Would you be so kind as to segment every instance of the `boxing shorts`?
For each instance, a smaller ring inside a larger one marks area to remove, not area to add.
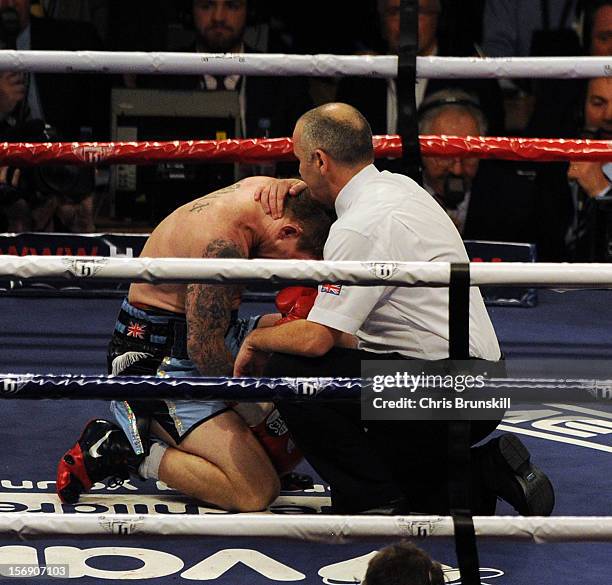
[[[154,375],[166,377],[184,377],[201,375],[188,356],[186,339],[187,327],[185,315],[154,309],[139,309],[124,299],[108,349],[107,358],[109,372],[113,375]],[[174,400],[148,400],[112,401],[111,410],[118,424],[124,431],[136,454],[148,453],[148,426],[153,419],[179,444],[191,431],[204,422],[231,408],[222,401]],[[236,356],[245,337],[258,326],[259,316],[239,319],[234,311],[225,338],[225,343],[232,356]]]

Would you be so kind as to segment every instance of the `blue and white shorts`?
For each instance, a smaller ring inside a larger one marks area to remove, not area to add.
[[[228,410],[230,408],[224,401],[176,400],[161,399],[163,400],[131,401],[112,401],[111,410],[118,425],[122,428],[129,440],[136,454],[141,454],[146,451],[137,423],[137,419],[135,410],[150,417],[158,423],[173,439],[177,445],[193,430],[208,420]],[[226,333],[225,344],[231,354],[235,358],[246,336],[257,327],[260,316],[236,319]],[[168,357],[163,358],[157,372],[157,376],[168,377],[194,377],[201,375],[191,360]]]

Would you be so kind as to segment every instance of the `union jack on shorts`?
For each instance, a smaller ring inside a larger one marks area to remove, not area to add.
[[[342,287],[342,285],[328,284],[322,284],[321,287],[321,292],[336,295],[340,295]]]
[[[127,336],[134,337],[140,339],[144,339],[144,335],[146,326],[138,323],[131,322],[127,329]]]

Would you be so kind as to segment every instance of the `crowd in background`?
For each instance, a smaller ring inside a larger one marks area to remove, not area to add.
[[[276,0],[155,0],[125,3],[112,0],[0,0],[0,43],[4,49],[163,51],[366,54],[396,54],[399,42],[400,0],[337,1],[318,8],[317,3],[289,3]],[[294,77],[83,75],[0,73],[0,132],[4,140],[111,140],[110,103],[113,88],[193,92],[224,91],[234,96],[241,114],[240,136],[290,136],[295,119],[310,107],[335,100],[353,104],[367,117],[375,134],[397,133],[396,81],[366,78],[300,78]],[[612,178],[608,163],[534,163],[432,158],[423,160],[423,185],[447,211],[465,238],[536,243],[541,260],[606,260],[609,194]],[[535,137],[589,137],[606,139],[612,130],[612,81],[604,78],[596,80],[418,80],[415,92],[421,133],[467,135],[503,135]],[[419,0],[419,56],[502,56],[611,55],[612,51],[612,0]],[[104,192],[109,189],[108,171],[72,167],[28,169],[0,168],[0,231],[93,231],[118,210],[105,208]],[[198,194],[174,192],[154,215],[150,195],[133,193],[134,208],[119,207],[125,226],[135,219],[138,196],[144,203],[144,224],[154,224],[166,211]],[[296,174],[295,165],[278,165],[262,172],[280,175]],[[399,160],[380,160],[379,167],[399,171]],[[203,178],[202,193],[215,186]],[[214,184],[215,173],[201,173],[206,177]]]

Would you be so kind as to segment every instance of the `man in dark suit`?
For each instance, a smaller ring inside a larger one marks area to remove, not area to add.
[[[223,90],[237,92],[243,113],[242,128],[243,137],[285,137],[291,135],[294,124],[300,116],[312,106],[306,79],[294,77],[273,77],[232,75],[226,76],[214,76],[205,74],[200,76],[173,75],[146,80],[147,84],[154,84],[157,88],[210,91]],[[244,34],[250,19],[255,17],[254,0],[193,0],[192,10],[194,31],[196,35],[194,46],[186,47],[187,51],[218,53],[254,53],[258,52],[244,43]]]
[[[563,242],[568,218],[567,199],[559,196],[563,177],[557,177],[557,184],[553,184],[555,177],[550,175],[549,167],[538,163],[495,160],[481,160],[474,158],[423,157],[423,185],[447,212],[464,238],[491,241],[536,243],[539,260],[560,261],[563,256]],[[421,134],[444,134],[462,136],[482,136],[487,134],[487,121],[477,101],[470,94],[457,89],[451,88],[428,95],[419,108],[419,130]]]
[[[294,124],[303,113],[312,107],[307,79],[298,77],[274,77],[235,75],[201,75],[142,76],[136,80],[136,86],[141,88],[203,92],[225,92],[223,100],[231,100],[240,112],[240,135],[226,138],[274,138],[291,136]],[[254,0],[193,0],[191,13],[195,38],[192,44],[184,48],[185,52],[242,54],[259,52],[245,43],[244,38],[247,27],[256,17]],[[185,166],[185,170],[197,177],[195,181],[175,181],[175,187],[167,184],[156,185],[154,178],[143,179],[151,186],[147,193],[151,200],[154,219],[159,219],[184,202],[194,197],[194,182],[201,191],[212,191],[227,183],[227,163]],[[275,164],[271,163],[259,165],[239,165],[237,177],[253,175],[288,176],[297,175],[297,164],[289,162]],[[196,135],[200,130],[193,128],[194,135],[183,134],[174,138],[191,139],[215,138]],[[143,169],[143,177],[155,170]]]
[[[347,77],[342,79],[338,87],[337,100],[351,104],[361,111],[369,121],[374,134],[397,134],[397,112],[395,80]],[[477,98],[488,118],[491,133],[495,135],[503,135],[503,102],[500,89],[496,80],[471,80],[419,79],[415,88],[417,108],[427,95],[449,87],[459,88],[472,94]],[[450,53],[438,40],[438,26],[442,8],[440,0],[419,0],[418,31],[418,55],[422,57],[435,56],[446,56]],[[378,0],[378,13],[381,36],[384,43],[381,53],[398,54],[399,45],[400,0]]]
[[[101,140],[108,138],[109,115],[109,85],[107,76],[97,75],[56,74],[0,72],[0,118],[6,131],[33,119],[39,119],[54,127],[61,138],[67,140],[77,140],[83,137]],[[102,50],[102,44],[94,28],[90,23],[71,21],[60,21],[30,17],[30,0],[3,0],[0,9],[4,21],[8,10],[16,13],[16,29],[7,31],[5,26],[0,40],[4,49],[33,50]]]
[[[574,261],[592,261],[609,262],[612,258],[610,251],[610,241],[612,241],[612,163],[597,161],[570,161],[566,168],[573,211],[567,236],[568,258]],[[575,134],[586,138],[595,138],[609,141],[612,137],[612,79],[605,76],[588,80],[583,101],[580,105],[580,116],[576,116],[579,127]]]

